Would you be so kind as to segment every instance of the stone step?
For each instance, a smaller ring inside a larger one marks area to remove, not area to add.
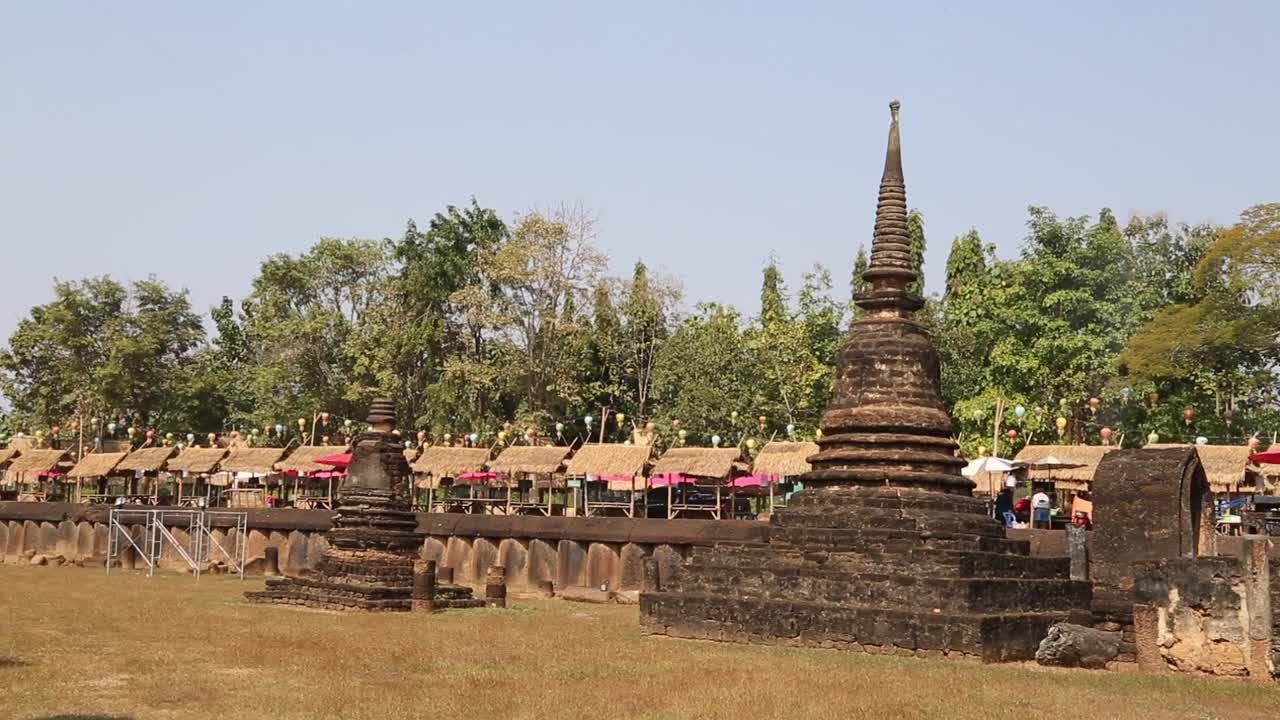
[[[727,641],[778,643],[875,651],[901,650],[906,654],[960,655],[975,656],[989,663],[1031,659],[1040,640],[1054,622],[1082,621],[1077,612],[1015,612],[999,613],[939,612],[760,598],[741,598],[715,593],[660,593],[641,594],[641,622],[644,632],[687,638]]]
[[[850,572],[809,567],[746,570],[736,567],[692,563],[676,570],[663,583],[663,592],[716,593],[739,597],[797,601],[814,600],[841,605],[964,612],[1035,612],[1062,611],[1088,607],[1091,588],[1088,583],[1061,579],[958,577],[925,574],[920,568],[912,572]]]
[[[1070,558],[1045,558],[974,551],[944,550],[915,550],[902,554],[783,550],[768,550],[762,547],[748,547],[726,544],[694,547],[689,556],[689,562],[696,564],[712,564],[748,569],[752,568],[767,569],[812,566],[849,572],[879,572],[890,566],[897,566],[924,574],[940,574],[961,577],[985,577],[1067,579],[1070,568]]]
[[[906,553],[921,548],[940,550],[964,550],[1026,556],[1030,554],[1030,541],[1012,540],[1002,536],[991,536],[962,533],[881,529],[813,528],[777,526],[771,529],[771,546],[805,550],[858,551],[878,550],[884,552]]]

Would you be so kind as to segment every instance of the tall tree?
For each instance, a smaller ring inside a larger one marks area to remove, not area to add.
[[[622,309],[628,392],[634,404],[633,414],[640,418],[649,418],[651,411],[651,399],[654,391],[655,373],[663,347],[669,336],[668,323],[680,298],[680,288],[672,281],[653,278],[644,262],[636,262],[630,281],[626,284]]]
[[[714,304],[699,305],[694,315],[683,322],[661,349],[655,370],[654,391],[660,403],[663,420],[680,419],[691,443],[706,443],[715,433],[729,439],[733,428],[732,413],[745,417],[753,413],[756,406],[755,390],[761,377],[755,354],[739,351],[747,346],[740,316],[733,308]]]
[[[925,228],[923,218],[918,210],[912,209],[907,215],[907,229],[911,244],[911,255],[912,267],[916,273],[916,278],[907,288],[912,292],[919,295],[924,295],[924,260],[926,248]]]

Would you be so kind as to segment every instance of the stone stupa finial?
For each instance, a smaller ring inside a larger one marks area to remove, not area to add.
[[[879,193],[869,266],[863,277],[872,287],[855,299],[856,304],[866,311],[906,317],[923,306],[923,299],[907,290],[917,276],[913,264],[911,243],[907,223],[907,209],[901,150],[899,123],[900,102],[895,99],[890,103],[891,117],[886,155]]]

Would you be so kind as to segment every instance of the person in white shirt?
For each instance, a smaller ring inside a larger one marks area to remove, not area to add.
[[[1049,497],[1041,488],[1033,494],[1031,501],[1033,528],[1039,526],[1048,527],[1050,523],[1050,508],[1051,502]]]

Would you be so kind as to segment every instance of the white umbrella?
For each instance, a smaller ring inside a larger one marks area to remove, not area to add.
[[[1013,463],[1005,459],[993,456],[983,456],[971,460],[962,471],[962,475],[970,478],[982,473],[999,472],[1008,472],[1014,468]]]

